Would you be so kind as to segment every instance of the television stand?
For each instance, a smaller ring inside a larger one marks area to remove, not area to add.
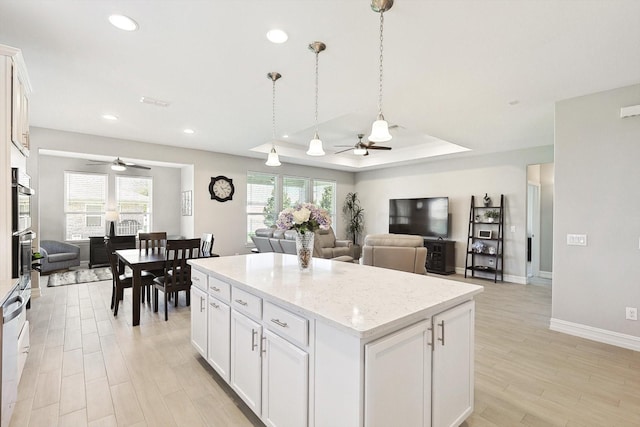
[[[424,238],[424,245],[427,249],[427,256],[425,265],[427,272],[445,275],[454,274],[455,272],[455,241],[429,238]]]

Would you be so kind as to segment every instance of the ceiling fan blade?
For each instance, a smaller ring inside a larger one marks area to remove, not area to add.
[[[139,169],[149,170],[152,168],[144,166],[140,165],[132,164],[126,164],[126,167],[136,168]]]
[[[97,165],[110,164],[113,162],[101,161],[89,159],[88,161],[93,163],[88,163],[88,165]]]
[[[391,150],[392,148],[393,147],[381,146],[368,146],[367,149],[387,150]]]
[[[352,147],[346,149],[335,152],[334,154],[338,154],[349,151],[353,150],[354,147],[350,146]]]
[[[352,147],[353,149],[353,145],[334,145],[333,148],[346,147]]]

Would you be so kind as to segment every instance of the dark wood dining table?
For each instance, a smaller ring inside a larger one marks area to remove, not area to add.
[[[115,251],[120,261],[125,265],[130,267],[133,273],[132,296],[132,325],[137,327],[140,323],[141,283],[141,272],[144,270],[156,270],[164,268],[165,263],[167,259],[164,249],[147,251],[139,249],[123,249]]]
[[[132,326],[138,326],[140,322],[141,284],[141,272],[144,270],[157,270],[163,268],[167,259],[165,249],[156,250],[124,249],[115,251],[121,263],[131,268],[133,275],[132,294]],[[212,253],[209,257],[217,257],[220,255]]]

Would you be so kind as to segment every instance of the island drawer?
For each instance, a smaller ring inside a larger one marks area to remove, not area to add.
[[[209,294],[224,301],[229,302],[230,300],[231,288],[229,284],[211,276],[209,276]]]
[[[282,308],[265,301],[263,319],[267,328],[283,337],[288,338],[304,346],[308,346],[308,320]]]
[[[207,275],[204,273],[194,268],[191,268],[191,278],[193,286],[195,286],[201,290],[206,292],[207,288]]]
[[[251,316],[256,319],[260,320],[262,316],[262,299],[256,296],[237,288],[233,287],[231,291],[232,299],[231,303],[234,308]]]

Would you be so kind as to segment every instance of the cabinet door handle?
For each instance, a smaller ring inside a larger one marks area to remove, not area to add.
[[[220,307],[219,305],[214,302],[211,302],[210,305],[216,309],[219,309]]]
[[[434,348],[434,329],[436,328],[431,327],[427,328],[431,336],[431,340],[429,341],[428,337],[427,339],[427,345],[432,348],[431,349],[433,352]]]
[[[288,324],[286,322],[282,322],[278,319],[271,319],[271,323],[272,322],[281,327],[286,328],[288,327]]]
[[[266,353],[266,336],[263,336],[261,340],[261,351],[262,353]]]
[[[248,303],[240,299],[237,299],[234,301],[243,306],[247,306],[248,304]]]
[[[205,307],[204,306],[204,298],[202,297],[200,297],[200,312],[204,311]]]
[[[220,292],[220,288],[213,286],[210,288],[216,292]]]
[[[258,331],[252,329],[252,346],[251,350],[254,351],[257,347],[258,345],[256,341]]]
[[[445,323],[443,319],[442,322],[437,325],[441,327],[441,338],[438,338],[439,341],[441,341],[443,347],[445,344]]]

